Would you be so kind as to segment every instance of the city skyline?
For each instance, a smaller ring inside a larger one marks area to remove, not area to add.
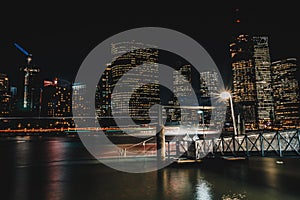
[[[81,63],[90,50],[103,40],[113,34],[132,28],[144,26],[159,26],[174,29],[190,36],[198,41],[205,48],[215,61],[221,73],[225,85],[231,87],[231,69],[230,65],[228,44],[232,39],[234,31],[236,28],[233,22],[237,18],[235,9],[239,9],[240,24],[245,33],[257,35],[265,35],[269,37],[271,61],[294,57],[299,58],[299,51],[297,45],[300,42],[298,37],[299,33],[294,27],[297,21],[295,10],[292,5],[287,4],[271,6],[267,4],[239,5],[242,3],[228,3],[228,4],[212,7],[207,7],[208,11],[204,12],[205,5],[197,10],[191,7],[181,12],[171,11],[163,12],[163,8],[158,8],[157,15],[145,15],[142,19],[138,18],[133,18],[133,13],[124,16],[127,21],[116,26],[113,19],[106,19],[111,20],[112,24],[102,28],[97,22],[98,18],[94,18],[88,21],[84,21],[85,18],[80,19],[75,17],[65,23],[66,19],[57,15],[56,17],[46,20],[44,24],[37,23],[34,19],[28,23],[34,27],[26,28],[26,24],[18,22],[12,23],[12,25],[5,23],[1,35],[3,39],[0,49],[1,55],[5,55],[2,60],[0,72],[8,75],[13,85],[17,85],[17,81],[12,78],[18,71],[20,66],[25,62],[25,58],[12,44],[16,42],[23,46],[26,50],[33,54],[33,62],[41,68],[41,75],[46,79],[61,78],[72,82]],[[99,18],[106,15],[104,13],[100,13]],[[193,23],[197,20],[197,26]]]
[[[126,200],[139,199],[224,199],[299,199],[300,159],[300,51],[299,7],[296,1],[270,1],[212,0],[208,1],[101,1],[94,4],[85,2],[43,2],[32,4],[25,2],[1,3],[0,22],[0,151],[2,175],[0,181],[1,199],[122,199]]]
[[[216,62],[225,84],[225,88],[233,91],[233,95],[234,103],[241,107],[245,116],[246,127],[252,127],[249,129],[261,129],[275,118],[274,113],[274,106],[272,98],[272,91],[267,88],[271,88],[271,77],[270,64],[284,59],[295,58],[295,62],[297,62],[297,56],[288,55],[289,51],[281,51],[281,49],[272,47],[272,31],[268,34],[259,34],[264,31],[260,23],[255,29],[252,23],[258,19],[249,14],[249,10],[245,10],[238,8],[232,9],[232,15],[226,18],[229,29],[223,35],[217,32],[212,35],[204,41],[204,47]],[[67,79],[72,84],[77,84],[72,80],[76,74],[76,70],[61,68],[57,71],[49,68],[46,69],[38,63],[42,61],[35,58],[35,53],[22,44],[14,42],[11,46],[14,46],[15,54],[20,54],[14,57],[23,57],[23,62],[19,64],[19,72],[21,79],[17,77],[15,72],[11,79],[8,72],[7,74],[12,87],[18,82],[18,90],[23,94],[23,108],[28,107],[30,111],[40,109],[42,104],[47,105],[43,102],[39,102],[38,93],[42,94],[42,88],[30,83],[33,81],[32,77],[37,76],[42,80]],[[176,68],[190,65],[185,62],[184,58],[180,58],[167,52],[162,54],[162,60],[172,67]],[[112,77],[117,76],[112,79],[109,87],[113,88],[116,83],[122,74],[118,67],[126,67],[122,62],[120,65],[111,66]],[[199,85],[200,79],[195,77],[195,75],[191,70],[188,79],[194,87],[196,84],[196,93],[200,92],[201,85]],[[217,43],[221,39],[227,38],[221,45],[227,44],[227,50],[221,54],[218,50],[210,51]],[[61,56],[62,51],[58,49],[52,56],[48,63],[55,62]],[[181,91],[185,86],[180,83],[176,83],[176,72],[173,84],[178,85],[174,88],[174,92]],[[124,106],[121,99],[125,96],[120,92],[119,102],[113,106],[124,110]],[[272,56],[272,52],[283,53],[276,60]],[[219,18],[228,8],[227,6],[217,17],[210,19],[213,21]],[[235,70],[244,65],[248,65],[245,69],[239,70]],[[240,53],[240,49],[245,49],[246,54]],[[240,81],[241,77],[246,80],[245,84]],[[74,32],[75,35],[79,33],[83,34],[85,31]],[[239,45],[240,41],[246,41],[245,44]],[[65,56],[70,56],[70,52],[65,52]],[[66,63],[66,59],[61,59],[61,63]],[[268,19],[261,16],[260,21]],[[47,43],[42,43],[42,46],[48,47]],[[75,58],[67,61],[75,61],[79,58]],[[220,62],[225,62],[226,64],[220,66]],[[70,108],[61,109],[66,110],[70,113]],[[245,72],[248,77],[242,77]],[[293,43],[286,43],[290,47]],[[257,11],[261,12],[264,6]],[[136,113],[140,111],[136,107]],[[44,87],[45,91],[50,88]],[[61,89],[57,88],[59,94]],[[256,30],[261,27],[263,30]],[[294,71],[299,73],[299,69]],[[299,80],[299,76],[294,75]],[[89,23],[87,27],[92,26]],[[290,33],[288,27],[286,30]],[[43,75],[43,69],[46,70]],[[60,104],[62,101],[56,101]],[[58,95],[55,91],[53,94]],[[112,50],[116,47],[112,46]],[[107,109],[107,113],[111,112]],[[67,33],[62,30],[62,33]],[[78,40],[73,45],[77,44]],[[231,62],[230,58],[234,59]],[[132,65],[127,67],[132,68]],[[106,104],[111,102],[106,101]],[[246,68],[252,69],[250,71]],[[249,87],[251,90],[249,94]],[[271,25],[267,24],[266,27]],[[32,92],[33,90],[37,95]],[[250,10],[254,8],[250,7]],[[23,76],[21,72],[24,72]],[[33,101],[32,99],[38,99]],[[136,105],[137,107],[142,105]]]

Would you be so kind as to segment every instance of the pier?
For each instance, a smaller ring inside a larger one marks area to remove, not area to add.
[[[268,157],[283,157],[300,156],[300,130],[299,129],[295,130],[291,130],[270,132],[248,133],[244,135],[238,136],[226,136],[222,135],[218,138],[207,136],[203,138],[198,140],[194,142],[195,148],[195,159],[199,159],[208,156],[222,156],[245,157],[255,156]]]

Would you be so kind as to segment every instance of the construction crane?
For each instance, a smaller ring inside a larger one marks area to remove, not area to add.
[[[32,60],[32,54],[27,51],[19,45],[16,43],[14,43],[14,46],[19,50],[26,56],[27,64],[29,65]]]
[[[37,108],[37,100],[35,99],[39,99],[39,94],[37,94],[39,90],[35,84],[34,78],[36,75],[36,74],[40,72],[40,69],[35,66],[34,67],[31,63],[32,59],[32,54],[27,51],[19,45],[16,43],[14,43],[14,46],[26,56],[27,65],[23,67],[20,68],[20,71],[24,72],[24,85],[23,104],[23,108],[31,111]]]

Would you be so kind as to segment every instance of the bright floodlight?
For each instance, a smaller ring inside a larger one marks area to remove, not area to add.
[[[202,110],[198,110],[197,112],[198,114],[202,114],[204,112]]]
[[[231,112],[233,124],[234,135],[237,136],[237,132],[236,125],[235,116],[234,112],[233,103],[230,92],[226,91],[220,93],[220,98],[225,99],[229,99],[230,101]]]
[[[221,93],[220,92],[220,97],[223,99],[229,99],[231,95],[229,92],[225,91]]]

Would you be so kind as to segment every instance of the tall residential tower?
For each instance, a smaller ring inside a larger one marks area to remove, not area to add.
[[[273,62],[271,66],[272,72],[274,98],[275,110],[275,123],[279,129],[300,128],[300,106],[299,99],[300,101],[299,92],[299,85],[296,74],[297,70],[297,61],[294,57],[285,59]]]
[[[154,46],[134,41],[125,42],[113,43],[111,49],[112,55],[116,58],[111,64],[112,91],[111,104],[113,113],[115,118],[121,118],[130,116],[138,124],[148,123],[150,119],[148,115],[154,116],[158,115],[157,111],[149,109],[154,105],[160,103],[159,93],[158,64],[158,50]],[[128,91],[129,88],[134,88],[139,85],[143,81],[149,81],[149,84],[142,85],[134,91]],[[123,81],[122,84],[118,84],[118,83],[122,77]],[[147,66],[144,68],[139,68],[143,64]],[[127,101],[129,98],[129,106]],[[129,50],[129,53],[124,53]]]
[[[257,102],[257,116],[259,129],[264,129],[270,127],[274,119],[274,106],[272,92],[271,70],[270,67],[271,63],[270,60],[270,56],[268,42],[268,37],[262,36],[253,36],[253,48],[254,52],[253,53],[255,67],[255,71]]]
[[[236,109],[239,112],[235,112],[236,114],[240,114],[245,122],[245,129],[257,129],[257,120],[256,97],[256,90],[255,73],[255,69],[253,57],[253,51],[252,38],[248,35],[239,35],[230,45],[230,53],[232,61],[233,83],[233,98]]]
[[[246,129],[250,130],[261,129],[265,129],[271,127],[274,116],[274,107],[272,93],[271,80],[270,57],[268,42],[268,37],[262,36],[239,35],[230,45],[230,50],[232,62],[233,80],[233,99],[237,110],[237,114],[244,120]]]
[[[0,116],[8,116],[10,113],[10,103],[11,97],[10,93],[9,80],[6,74],[4,74],[0,73]]]

